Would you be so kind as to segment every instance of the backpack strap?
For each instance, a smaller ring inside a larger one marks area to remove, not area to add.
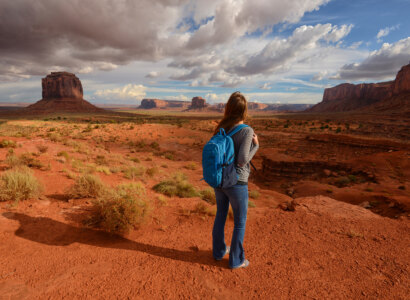
[[[235,127],[235,128],[228,132],[227,136],[231,136],[230,137],[234,135],[236,133],[242,129],[246,127],[250,127],[249,126],[245,124],[241,124]]]

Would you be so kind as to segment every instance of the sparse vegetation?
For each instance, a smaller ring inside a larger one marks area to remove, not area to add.
[[[36,147],[40,153],[46,153],[48,149],[48,146],[41,144],[37,145],[36,146]]]
[[[127,184],[121,184],[115,189],[107,189],[98,198],[94,203],[95,211],[91,222],[109,232],[118,233],[127,233],[130,229],[138,227],[145,219],[149,211],[149,204],[144,196],[145,192],[145,188],[142,183],[131,183]]]
[[[152,167],[147,169],[146,169],[145,173],[150,177],[152,177],[156,175],[159,171],[160,170],[156,167]]]
[[[4,140],[4,139],[0,141],[0,148],[16,148],[17,146],[15,142],[11,140]]]
[[[124,170],[123,171],[124,177],[128,179],[132,179],[135,180],[135,179],[144,175],[145,169],[143,166],[132,166]]]
[[[248,201],[248,207],[252,208],[256,207],[256,204],[252,201]]]
[[[181,198],[186,198],[199,196],[198,191],[188,182],[185,174],[181,173],[177,173],[167,180],[162,181],[153,187],[155,191],[163,194],[169,196],[177,196]]]
[[[69,188],[68,195],[72,198],[95,198],[99,196],[105,192],[106,188],[98,176],[87,174],[77,177],[74,184]]]
[[[195,162],[191,162],[184,166],[185,169],[192,170],[196,170],[197,168],[197,164]]]
[[[212,188],[207,188],[205,189],[200,191],[200,193],[201,199],[211,204],[216,204],[216,199],[214,191]]]
[[[43,189],[42,186],[33,174],[29,168],[25,167],[21,167],[12,169],[5,172],[1,175],[0,190],[0,201],[8,201],[12,200],[17,201],[38,197],[41,193]]]
[[[249,197],[253,199],[255,199],[259,198],[260,194],[260,192],[256,190],[251,190],[253,191],[249,191]]]

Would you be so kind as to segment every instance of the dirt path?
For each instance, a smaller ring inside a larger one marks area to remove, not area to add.
[[[301,205],[294,213],[265,207],[250,209],[245,239],[246,255],[251,263],[247,269],[229,270],[227,258],[220,262],[215,262],[211,256],[211,232],[213,217],[192,214],[183,216],[179,212],[182,207],[190,207],[199,200],[193,199],[173,199],[169,206],[163,207],[152,221],[126,238],[111,236],[102,232],[77,226],[70,216],[78,214],[82,209],[69,203],[36,200],[25,202],[15,209],[7,209],[1,204],[0,218],[0,299],[162,299],[184,298],[203,299],[381,299],[407,299],[410,292],[410,223],[407,219],[395,220],[377,216],[363,209],[358,217],[354,212],[361,208],[343,203],[343,214],[332,214],[331,202]],[[226,235],[230,237],[233,224],[229,220]],[[329,207],[321,211],[320,205]]]

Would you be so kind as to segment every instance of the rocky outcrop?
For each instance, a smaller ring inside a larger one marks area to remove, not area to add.
[[[83,99],[83,90],[81,82],[74,74],[66,72],[53,72],[42,79],[42,93],[43,99],[25,108],[26,112],[44,113],[61,112],[99,112],[104,110],[95,106]]]
[[[141,103],[140,108],[145,109],[161,108],[165,108],[167,105],[166,101],[157,99],[143,99]]]
[[[368,111],[381,110],[399,109],[407,102],[402,100],[403,96],[410,93],[410,64],[403,67],[398,73],[395,80],[387,82],[365,84],[365,83],[356,85],[347,83],[341,84],[335,87],[325,89],[322,101],[306,111],[313,112],[338,112],[358,110],[370,110]],[[394,102],[395,98],[399,99],[397,104]],[[409,99],[407,95],[405,98]],[[380,104],[386,102],[382,105]]]
[[[193,97],[191,103],[190,109],[203,109],[207,107],[206,100],[204,98],[200,97]]]
[[[402,67],[402,68],[398,73],[394,82],[393,87],[393,95],[397,95],[410,92],[410,63],[409,65]]]
[[[83,97],[83,90],[82,85],[78,77],[71,73],[65,72],[53,72],[42,79],[42,98],[45,99],[73,98],[82,99]]]
[[[251,110],[262,110],[268,107],[268,105],[263,103],[253,102],[248,102],[248,109]]]

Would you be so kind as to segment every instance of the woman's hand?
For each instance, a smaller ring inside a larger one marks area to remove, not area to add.
[[[254,132],[253,137],[253,139],[252,140],[255,145],[259,145],[258,137]]]

